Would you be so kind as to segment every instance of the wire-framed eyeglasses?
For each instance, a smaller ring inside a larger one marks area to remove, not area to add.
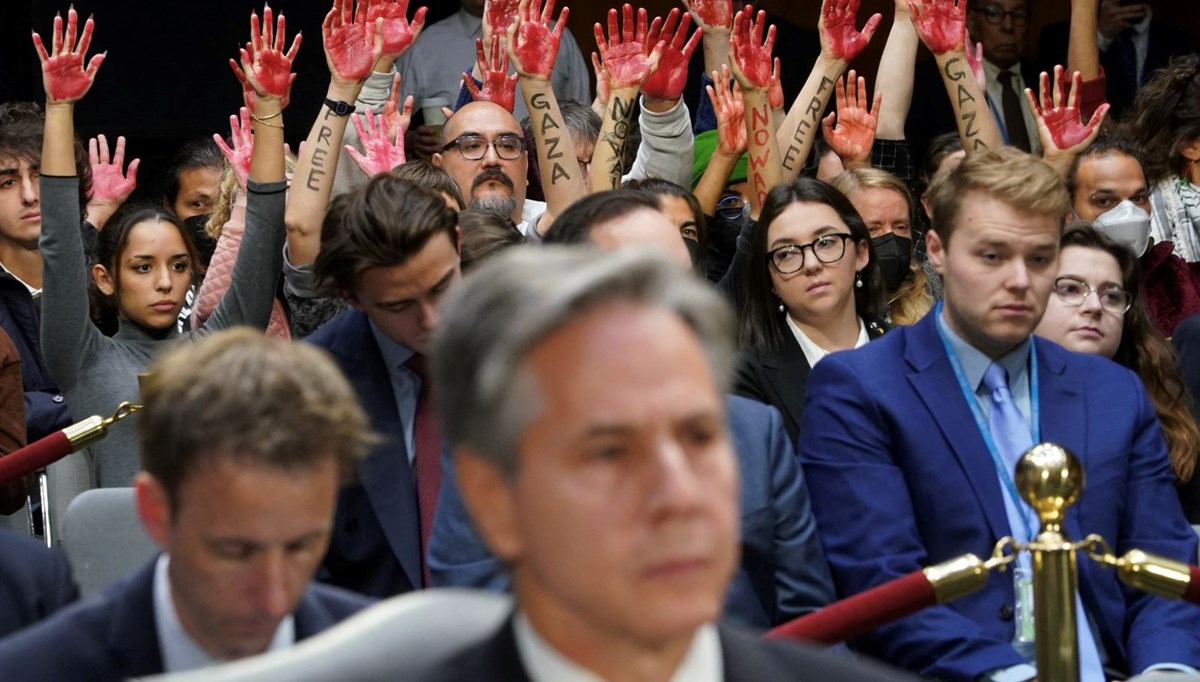
[[[1132,296],[1128,291],[1116,286],[1108,286],[1094,289],[1084,281],[1070,277],[1059,277],[1055,282],[1055,294],[1064,305],[1075,307],[1081,306],[1091,294],[1095,293],[1102,308],[1107,312],[1120,316],[1130,309],[1132,302]]]
[[[972,7],[971,11],[983,14],[987,22],[993,25],[1001,25],[1006,17],[1010,17],[1013,27],[1021,27],[1027,24],[1030,15],[1029,11],[1023,8],[1007,11],[997,5],[991,5],[984,7]]]
[[[775,248],[767,253],[768,260],[774,269],[780,274],[792,274],[804,268],[805,249],[811,250],[817,261],[823,264],[833,264],[845,256],[846,241],[853,237],[848,233],[829,233],[821,236],[806,244],[788,244]]]

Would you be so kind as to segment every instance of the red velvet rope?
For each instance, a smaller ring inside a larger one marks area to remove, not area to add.
[[[64,432],[58,431],[52,434],[0,458],[0,485],[7,484],[34,472],[70,454],[72,450],[70,442]]]
[[[792,620],[769,631],[766,637],[794,639],[826,644],[838,643],[871,631],[878,627],[935,604],[936,596],[933,587],[922,571],[918,570],[830,605],[818,611]]]

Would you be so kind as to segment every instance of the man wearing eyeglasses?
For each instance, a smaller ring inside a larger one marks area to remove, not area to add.
[[[528,229],[528,225],[547,209],[544,203],[526,199],[528,160],[523,133],[515,117],[503,108],[491,102],[481,101],[466,104],[449,118],[444,126],[440,151],[433,155],[433,164],[442,168],[454,179],[469,207],[488,210],[511,218],[524,234]]]
[[[1120,553],[1135,547],[1185,563],[1195,562],[1197,541],[1179,506],[1163,436],[1153,406],[1136,374],[1102,357],[1074,353],[1031,335],[1046,310],[1058,270],[1060,234],[1070,198],[1047,163],[1007,147],[968,156],[954,172],[938,176],[930,188],[933,226],[927,236],[929,261],[944,278],[944,301],[916,325],[898,328],[860,349],[834,353],[815,366],[809,380],[798,449],[838,594],[850,595],[967,552],[987,557],[1002,537],[1028,543],[1039,530],[1038,517],[1016,491],[1012,473],[1020,456],[1036,442],[1056,442],[1078,456],[1087,478],[1081,498],[1066,514],[1065,534],[1075,541],[1099,533]],[[931,679],[1023,682],[1038,676],[1033,663],[1035,640],[1029,559],[1021,557],[1008,572],[991,575],[984,589],[879,628],[859,641],[865,652]],[[1081,681],[1097,682],[1158,669],[1185,670],[1200,665],[1200,609],[1124,588],[1109,568],[1080,557],[1076,611]]]
[[[1030,0],[971,0],[968,5],[967,24],[971,40],[982,44],[988,96],[998,123],[1005,133],[1008,143],[1024,151],[1040,152],[1036,120],[1023,94],[1026,86],[1037,87],[1036,71],[1031,68],[1025,69],[1020,62],[1028,34],[1032,6]]]

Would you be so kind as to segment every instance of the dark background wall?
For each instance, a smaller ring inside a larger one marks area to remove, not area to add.
[[[77,110],[80,135],[126,135],[131,155],[143,158],[139,196],[157,193],[167,158],[187,138],[228,132],[227,121],[241,103],[240,89],[226,62],[249,35],[248,13],[262,5],[245,0],[172,0],[168,2],[75,0],[75,6],[82,16],[94,12],[98,23],[92,50],[109,52],[92,91]],[[68,0],[3,0],[0,10],[0,101],[42,98],[39,65],[29,37],[31,29],[39,31],[48,42],[54,13],[67,10]],[[320,24],[331,3],[320,0],[276,0],[272,7],[287,14],[289,34],[301,29],[305,39],[295,66],[298,77],[286,116],[288,139],[294,146],[305,136],[321,100],[328,78],[320,42]],[[573,0],[569,25],[585,54],[594,47],[591,28],[616,1]],[[758,6],[801,27],[815,31],[820,3],[816,0],[761,0]],[[876,38],[854,66],[873,76],[894,7],[890,0],[862,0],[860,21],[874,11],[886,16]],[[1195,36],[1200,36],[1200,17],[1192,0],[1157,1],[1155,11],[1161,19]],[[1042,25],[1068,19],[1070,0],[1036,0],[1030,43],[1032,49]],[[431,23],[458,10],[458,0],[426,0]],[[671,0],[647,0],[642,3],[654,16],[680,4]],[[806,73],[808,64],[783,65]]]

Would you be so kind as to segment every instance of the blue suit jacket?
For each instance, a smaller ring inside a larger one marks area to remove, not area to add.
[[[53,612],[77,599],[78,595],[66,557],[61,550],[49,548],[33,539],[0,528],[0,638],[8,635],[47,617]]]
[[[355,480],[340,491],[333,533],[327,555],[317,576],[319,580],[374,597],[383,598],[420,588],[422,583],[421,542],[415,479],[408,457],[397,406],[388,371],[365,314],[356,310],[347,310],[335,317],[306,339],[331,353],[354,389],[380,440],[365,458],[357,463]]]
[[[810,378],[799,448],[820,530],[840,596],[854,594],[917,569],[968,552],[984,557],[1009,530],[998,475],[954,374],[931,313],[913,327],[900,328],[858,350],[830,355],[815,368]],[[1069,510],[1065,528],[1071,539],[1101,533],[1119,555],[1134,547],[1185,562],[1195,562],[1197,539],[1180,511],[1157,418],[1137,376],[1102,357],[1071,353],[1043,339],[1036,339],[1042,440],[1061,444],[1080,458],[1087,475],[1081,500]],[[861,640],[867,652],[924,676],[969,681],[985,671],[1025,662],[1009,644],[1013,635],[1011,574],[996,572],[981,591],[882,627]],[[1120,585],[1113,571],[1080,556],[1080,588],[1084,606],[1096,624],[1111,667],[1137,672],[1156,662],[1200,663],[1200,610],[1190,605],[1145,595]]]
[[[153,607],[153,584],[155,564],[153,560],[136,573],[112,585],[101,592],[60,611],[49,619],[0,642],[0,672],[5,680],[19,680],[23,682],[65,682],[84,679],[90,682],[120,681],[132,677],[164,673],[159,647]],[[344,591],[313,583],[308,587],[294,613],[296,639],[301,640],[329,628],[370,604],[370,600]]]
[[[820,608],[832,601],[833,593],[828,567],[817,536],[804,479],[777,410],[738,396],[727,396],[726,403],[731,432],[739,465],[741,492],[741,565],[735,575],[726,602],[726,616],[748,627],[767,628]],[[477,535],[461,499],[448,453],[443,453],[443,481],[428,554],[431,577],[436,586],[474,587],[502,591],[508,589],[508,578],[499,562],[493,557]]]

